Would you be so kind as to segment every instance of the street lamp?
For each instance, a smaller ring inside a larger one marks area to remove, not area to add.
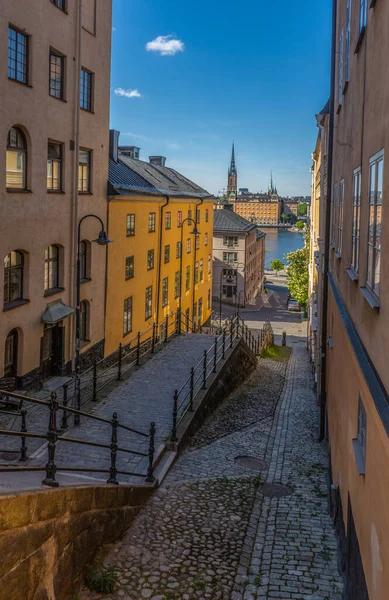
[[[181,333],[181,322],[182,300],[182,277],[183,255],[183,240],[184,222],[191,222],[194,224],[194,228],[192,232],[188,233],[195,236],[201,233],[197,230],[196,221],[191,217],[187,217],[182,221],[181,225],[180,260],[180,269],[179,292],[179,316],[178,314],[179,320],[179,333]]]
[[[224,274],[224,265],[222,265],[220,276],[219,298],[219,324],[221,330],[222,324],[222,281]],[[231,283],[233,282],[233,278],[231,276],[227,275],[226,279],[227,283]]]
[[[89,217],[97,218],[101,225],[101,230],[99,233],[98,238],[92,241],[92,243],[96,243],[101,246],[105,246],[113,240],[108,238],[104,228],[104,224],[101,218],[94,214],[88,214],[81,218],[78,225],[77,250],[77,264],[76,268],[77,272],[76,283],[76,341],[75,364],[76,405],[76,409],[80,411],[81,401],[80,378],[80,297],[81,275],[81,262],[80,257],[81,235],[81,225],[84,220]],[[74,421],[75,425],[79,425],[80,421],[80,415],[76,413]]]

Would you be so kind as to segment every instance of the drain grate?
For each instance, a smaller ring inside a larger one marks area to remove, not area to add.
[[[261,492],[265,497],[274,498],[279,498],[293,494],[293,490],[291,487],[281,484],[265,483],[261,488]]]
[[[243,467],[258,471],[263,471],[268,469],[268,463],[262,460],[258,459],[254,457],[246,456],[238,456],[234,459],[237,464]]]

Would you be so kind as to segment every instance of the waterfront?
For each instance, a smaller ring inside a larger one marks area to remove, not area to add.
[[[279,259],[285,262],[285,255],[303,247],[304,243],[304,234],[281,229],[267,228],[263,230],[266,234],[265,246],[266,250],[265,263],[265,268],[270,270],[270,263],[275,259]]]

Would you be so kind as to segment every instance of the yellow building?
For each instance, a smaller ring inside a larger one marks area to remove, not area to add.
[[[166,317],[175,314],[181,308],[183,323],[188,318],[190,326],[203,324],[211,315],[213,199],[208,192],[172,169],[165,166],[165,158],[160,156],[150,157],[150,162],[139,161],[139,147],[118,147],[119,132],[110,131],[110,147],[108,205],[109,236],[113,241],[108,248],[105,356],[116,350],[120,343],[126,345],[141,331],[142,337],[149,337],[154,323],[164,323]]]

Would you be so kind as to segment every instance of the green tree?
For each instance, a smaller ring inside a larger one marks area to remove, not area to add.
[[[298,205],[298,215],[301,216],[306,216],[307,214],[307,204],[305,203],[301,203],[301,201]]]
[[[297,221],[296,223],[296,227],[300,230],[302,230],[304,228],[305,224],[303,221]]]
[[[286,213],[282,213],[280,216],[280,220],[283,224],[284,223],[288,222],[289,219],[287,214]]]
[[[278,276],[278,272],[283,270],[285,265],[284,264],[281,260],[277,259],[274,259],[270,264],[270,268],[274,271],[276,271],[276,275]]]
[[[290,223],[295,224],[297,220],[297,216],[293,213],[291,213],[288,215],[288,219]]]
[[[287,255],[287,283],[291,296],[297,301],[304,311],[306,313],[308,303],[309,283],[309,235],[305,235],[305,247]]]

